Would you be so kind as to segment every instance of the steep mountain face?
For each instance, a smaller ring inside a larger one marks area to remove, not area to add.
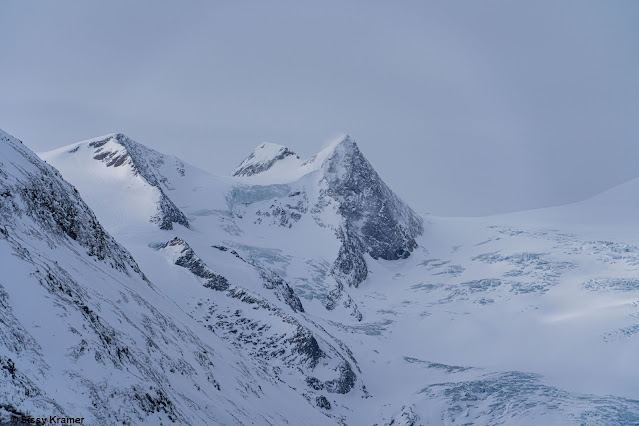
[[[211,236],[209,228],[222,226],[231,233],[247,232],[268,235],[272,226],[288,228],[298,234],[303,233],[316,240],[320,234],[325,242],[317,247],[323,259],[331,263],[326,289],[316,293],[325,309],[346,309],[355,319],[361,320],[361,313],[344,287],[356,287],[364,281],[368,273],[366,258],[392,260],[405,259],[417,246],[416,238],[423,233],[423,221],[389,189],[362,154],[353,140],[347,136],[303,163],[287,148],[273,144],[260,144],[235,172],[236,179],[218,180],[174,158],[163,155],[144,147],[121,133],[70,146],[41,155],[61,169],[80,186],[81,191],[114,232],[130,220],[123,220],[114,213],[130,210],[126,215],[134,217],[155,208],[163,223],[181,223],[187,225],[194,221],[217,221],[200,228]],[[155,200],[138,209],[139,199],[119,203],[120,198],[135,193],[135,177],[142,177],[144,185],[161,190],[160,202]],[[131,173],[124,176],[109,176],[109,181],[122,179],[118,187],[106,191],[95,191],[95,186],[105,187],[105,170],[117,164],[131,167]],[[170,200],[170,208],[161,207],[165,198]]]
[[[317,206],[330,204],[330,199],[337,203],[339,212],[343,219],[343,224],[337,235],[343,243],[333,269],[335,277],[346,278],[349,285],[357,286],[366,279],[367,271],[364,252],[374,259],[394,260],[407,258],[417,246],[416,238],[424,232],[422,220],[388,188],[362,154],[355,143],[348,135],[335,147],[322,166],[323,177],[319,184],[324,183]]]
[[[639,418],[639,395],[635,384],[639,366],[631,355],[639,350],[639,288],[636,277],[639,260],[635,185],[574,206],[488,218],[420,218],[387,187],[349,137],[343,138],[305,162],[288,154],[258,172],[219,178],[183,163],[164,155],[162,162],[148,163],[165,193],[187,218],[189,227],[174,225],[171,231],[148,223],[157,210],[157,197],[143,197],[152,186],[132,172],[95,159],[95,147],[73,145],[44,156],[72,181],[103,224],[133,256],[147,278],[184,315],[182,322],[198,339],[216,349],[212,373],[223,390],[235,389],[215,412],[231,413],[237,423],[363,424],[590,425],[635,424]],[[2,373],[28,389],[39,383],[30,376],[22,376],[15,357],[0,359]],[[623,225],[607,222],[604,229],[595,221],[621,200],[625,202]],[[27,320],[6,317],[0,318],[12,330],[29,329]],[[38,403],[45,408],[64,404],[44,392]],[[181,399],[161,388],[177,408]],[[109,265],[106,257],[104,262],[111,275],[123,273]],[[269,164],[279,151],[263,160],[254,164]],[[181,389],[182,394],[199,403],[200,399]],[[215,392],[206,395],[218,404]],[[77,244],[63,231],[64,240]]]
[[[188,165],[182,165],[180,174],[167,170],[168,158],[148,149],[149,160],[129,164],[145,172],[114,175],[109,164],[114,161],[123,165],[146,149],[120,134],[117,139],[126,143],[125,161],[111,146],[103,157],[93,151],[116,143],[108,137],[73,145],[42,155],[70,176],[76,176],[80,191],[94,205],[101,218],[138,258],[154,283],[197,322],[202,333],[213,333],[254,363],[267,377],[286,384],[327,417],[342,418],[348,411],[347,399],[353,394],[366,397],[367,392],[350,349],[309,316],[292,286],[276,272],[244,250],[249,247],[226,243],[228,237],[242,232],[240,211],[226,210],[233,202],[245,207],[259,200],[263,203],[272,201],[272,187],[256,185],[245,186],[232,179],[217,180]],[[161,227],[145,227],[137,233],[134,226],[123,225],[118,199],[125,196],[129,188],[134,187],[142,174],[145,183],[149,182],[169,188],[171,199],[188,218],[189,227],[175,227],[170,231]],[[96,191],[96,176],[122,179],[118,192]],[[257,228],[268,229],[267,223],[258,224]],[[80,173],[89,175],[79,179]]]
[[[324,174],[327,183],[325,194],[339,203],[339,211],[345,219],[347,226],[360,236],[368,254],[375,259],[395,260],[405,258],[417,247],[416,237],[423,233],[423,224],[421,219],[388,188],[362,154],[355,143],[347,136],[334,150],[323,166]]]
[[[307,387],[306,396],[311,401],[324,396],[315,392],[324,390],[329,393],[346,394],[354,388],[357,382],[357,377],[348,359],[327,341],[314,334],[305,317],[297,319],[293,313],[304,312],[302,304],[288,284],[275,274],[249,264],[235,251],[222,246],[215,246],[225,255],[227,263],[238,262],[246,264],[240,266],[258,274],[245,273],[238,276],[257,282],[262,281],[264,288],[273,291],[278,301],[286,304],[290,308],[288,312],[277,304],[232,282],[210,269],[185,241],[179,238],[175,238],[159,247],[175,264],[186,269],[202,281],[204,287],[221,293],[226,297],[221,297],[217,294],[198,300],[197,309],[192,315],[200,320],[210,330],[222,336],[241,351],[246,351],[247,355],[261,362],[265,370],[281,380],[284,370],[291,376],[297,376],[295,387]],[[322,381],[313,376],[318,373],[328,378]],[[291,382],[290,376],[286,381]]]
[[[9,237],[8,227],[15,229],[26,227],[29,234],[47,241],[52,239],[63,240],[67,237],[75,241],[91,256],[108,263],[117,270],[126,273],[130,270],[140,274],[139,269],[129,253],[118,245],[104,230],[92,212],[81,199],[77,190],[63,179],[57,171],[43,163],[39,158],[16,139],[0,131],[0,138],[2,153],[0,165],[0,197],[0,214],[4,227],[4,236]]]
[[[281,145],[269,143],[262,143],[246,158],[242,162],[231,175],[236,177],[253,176],[271,169],[277,162],[287,159],[292,159],[299,160],[298,156],[287,148]]]
[[[416,238],[424,232],[422,219],[409,207],[386,185],[363,155],[353,140],[346,136],[305,162],[292,164],[285,169],[281,167],[278,174],[265,175],[258,179],[250,179],[248,188],[240,187],[235,190],[247,194],[242,197],[255,203],[255,198],[248,193],[260,193],[272,204],[266,212],[262,209],[255,212],[258,222],[274,220],[276,224],[291,227],[309,211],[318,225],[330,228],[341,244],[332,268],[332,274],[340,285],[359,286],[367,277],[366,253],[374,259],[394,260],[407,258],[417,246]],[[286,204],[278,200],[284,193],[288,197]],[[253,158],[253,153],[244,163],[253,164],[248,160]],[[233,176],[245,176],[236,171]],[[258,173],[251,173],[246,176],[253,176]],[[261,146],[255,151],[260,152]],[[328,218],[331,214],[336,217]]]
[[[313,422],[323,423],[325,418],[295,392],[273,381],[213,333],[196,333],[201,326],[158,291],[142,272],[133,257],[106,232],[72,185],[63,180],[57,171],[43,162],[16,139],[0,131],[0,259],[3,271],[0,281],[0,424],[11,423],[24,417],[84,418],[84,424],[197,424],[276,423],[283,417],[300,422],[310,417]],[[296,410],[280,410],[291,403],[291,398],[303,404]]]
[[[92,183],[96,185],[112,185],[114,181],[121,180],[125,182],[126,188],[130,186],[132,180],[137,186],[134,196],[138,199],[131,200],[131,203],[125,203],[143,212],[145,218],[165,230],[172,230],[175,223],[188,228],[189,222],[185,215],[175,204],[167,194],[175,189],[171,184],[170,176],[185,176],[185,164],[176,158],[163,155],[136,142],[124,135],[119,133],[104,136],[80,143],[49,153],[49,155],[78,165],[85,169],[99,167],[103,169],[98,175],[102,177],[101,181]],[[146,205],[140,206],[139,194]],[[122,191],[124,197],[132,191]],[[84,173],[89,176],[96,176],[96,173]],[[48,155],[42,155],[46,161]],[[112,192],[119,192],[117,187]],[[108,176],[108,181],[103,179]]]

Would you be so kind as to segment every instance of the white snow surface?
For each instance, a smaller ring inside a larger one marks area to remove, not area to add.
[[[309,174],[318,171],[335,152],[337,150],[354,143],[350,136],[344,135],[333,140],[322,150],[303,162],[297,155],[289,155],[273,163],[265,170],[252,175],[243,175],[241,181],[245,183],[261,185],[284,184],[296,181]],[[292,153],[289,149],[281,145],[269,143],[263,143],[256,148],[240,165],[233,174],[235,176],[238,171],[248,166],[269,164],[277,157],[287,150]]]
[[[212,332],[201,332],[202,326],[191,316],[145,277],[127,251],[106,234],[71,185],[62,180],[57,171],[44,163],[14,138],[0,131],[0,262],[2,269],[0,280],[0,424],[13,424],[11,418],[22,421],[24,415],[39,418],[84,418],[83,424],[101,425],[126,424],[279,424],[285,419],[296,424],[312,423],[329,424],[328,419],[316,410],[298,393],[261,371],[254,362]]]
[[[154,158],[149,167],[166,196],[188,218],[189,228],[178,224],[164,231],[149,220],[158,212],[159,188],[136,171],[134,162],[116,167],[101,160],[91,142],[109,141],[101,148],[123,152],[115,134],[40,154],[73,184],[108,232],[129,251],[152,285],[60,248],[51,249],[24,234],[23,241],[43,256],[50,256],[108,305],[119,301],[112,279],[136,292],[194,336],[192,340],[214,348],[212,375],[220,382],[223,394],[192,377],[219,413],[229,413],[229,424],[271,423],[372,425],[392,424],[561,425],[565,424],[608,425],[639,424],[639,365],[635,360],[639,349],[639,181],[632,181],[591,199],[571,205],[485,218],[448,218],[423,215],[424,233],[417,240],[418,246],[407,259],[387,260],[365,257],[368,276],[357,288],[346,286],[332,307],[329,296],[340,286],[330,272],[342,244],[335,233],[343,221],[339,202],[320,203],[328,181],[325,161],[354,143],[350,138],[336,142],[306,162],[289,155],[254,176],[218,177],[150,149],[139,150]],[[32,277],[29,263],[15,261],[3,244],[3,259],[17,265],[12,278],[1,278],[14,313],[44,351],[56,347],[57,354],[43,354],[38,361],[49,365],[50,374],[61,376],[78,367],[66,354],[80,337],[51,344],[51,330],[62,330],[76,319],[58,315],[50,324],[29,319],[26,307],[34,298],[45,312],[53,303],[44,295],[29,295],[21,286],[42,287]],[[314,364],[288,340],[299,330],[312,334],[323,354]],[[345,394],[328,390],[346,361],[357,378]],[[181,405],[177,422],[203,418],[198,391],[180,390],[195,402],[191,408]],[[87,409],[71,390],[48,393],[62,407]],[[98,383],[106,375],[126,377],[118,368],[97,369],[94,361],[84,368]],[[267,145],[253,158],[262,163],[278,156],[283,147]],[[230,287],[213,291],[214,276],[223,276]],[[287,285],[301,301],[303,312],[288,298]],[[183,384],[164,371],[159,375],[174,387]],[[21,363],[36,380],[35,360]],[[281,277],[286,285],[273,285],[264,275]],[[326,398],[331,408],[321,407],[317,398]],[[124,378],[115,380],[112,388],[124,387]],[[125,410],[114,400],[109,407]],[[133,326],[140,314],[131,313]]]
[[[267,176],[277,176],[281,171],[285,171],[301,163],[297,155],[284,146],[278,144],[268,143],[262,143],[256,147],[252,153],[243,160],[233,173],[233,176],[249,177],[259,174],[267,174]]]

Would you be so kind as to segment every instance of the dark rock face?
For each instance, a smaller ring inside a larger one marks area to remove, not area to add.
[[[342,242],[337,258],[332,266],[331,273],[339,283],[346,283],[356,287],[365,280],[368,274],[368,270],[366,262],[363,255],[366,251],[366,247],[363,245],[361,240],[355,235],[351,235],[351,231],[347,228],[338,230],[338,237]]]
[[[203,424],[184,416],[184,408],[192,406],[192,401],[180,390],[169,382],[168,377],[174,371],[212,394],[219,385],[213,375],[212,348],[204,343],[187,327],[180,326],[140,295],[157,294],[128,252],[107,234],[74,188],[60,177],[58,172],[12,138],[0,132],[0,265],[16,273],[1,277],[0,288],[0,424],[40,412],[55,415],[61,418],[78,410],[94,424],[134,424],[182,420],[183,424]],[[33,313],[26,322],[15,314],[15,296],[27,293]],[[79,397],[72,403],[51,392],[55,380],[55,386]],[[51,366],[51,346],[67,345]],[[56,339],[45,339],[33,332],[34,328],[47,328]],[[64,328],[53,325],[58,318],[64,318]],[[109,381],[119,375],[127,379]],[[76,361],[84,367],[76,369]]]
[[[183,240],[175,238],[159,248],[177,247],[181,249],[175,264],[186,268],[204,280],[204,285],[215,290],[222,291],[230,299],[226,300],[220,297],[204,300],[197,304],[204,310],[203,320],[207,327],[241,350],[248,351],[250,356],[260,361],[272,363],[280,360],[285,366],[303,374],[312,371],[320,363],[334,363],[335,378],[324,382],[316,378],[307,376],[306,383],[311,389],[343,394],[352,390],[356,383],[357,377],[348,360],[329,343],[323,341],[324,349],[312,331],[299,320],[279,307],[263,298],[227,281],[225,278],[214,272],[203,262]],[[294,312],[303,313],[303,307],[291,288],[278,275],[254,265],[250,265],[257,269],[265,287],[274,291],[279,300],[287,304]],[[238,253],[224,246],[213,246],[234,257],[236,261],[246,262]],[[265,313],[270,319],[265,322]]]
[[[258,320],[254,320],[248,312],[243,315],[239,315],[236,310],[227,314],[216,312],[217,321],[213,329],[225,333],[236,342],[254,344],[260,357],[267,359],[273,357],[285,356],[288,350],[298,355],[313,368],[325,355],[311,331],[304,327],[294,318],[258,295],[253,294],[242,288],[230,284],[226,278],[212,271],[195,253],[185,241],[177,237],[159,248],[176,247],[182,249],[174,264],[184,267],[200,278],[205,279],[204,286],[219,291],[223,291],[230,297],[251,306],[252,310],[262,309],[270,312],[274,320],[286,323],[291,331],[288,335],[278,335],[270,336],[266,329],[272,325],[262,323]],[[304,312],[301,302],[290,287],[282,279],[272,272],[256,267],[263,281],[264,287],[274,291],[279,300],[285,303],[295,312]],[[235,251],[229,252],[239,260],[244,261]],[[230,251],[225,246],[222,251]],[[255,333],[255,329],[265,331]],[[212,310],[209,315],[214,314]]]
[[[415,238],[423,233],[423,223],[420,217],[401,201],[383,181],[350,138],[346,138],[338,144],[323,166],[325,187],[321,192],[321,198],[335,200],[338,204],[338,209],[344,220],[344,228],[338,231],[338,236],[343,243],[332,271],[338,280],[347,281],[349,285],[357,286],[366,278],[367,269],[363,254],[367,253],[374,259],[394,260],[406,258],[418,246]],[[320,200],[324,204],[328,204],[327,200]]]
[[[166,414],[169,420],[170,420],[174,423],[180,419],[171,400],[163,393],[161,389],[155,389],[151,388],[151,393],[145,391],[134,387],[134,392],[132,396],[139,406],[142,411],[148,416],[158,412],[162,412]]]
[[[324,388],[324,384],[318,379],[314,377],[307,377],[306,380],[307,385],[311,388],[315,390],[323,390]]]
[[[278,161],[290,156],[297,158],[299,158],[296,154],[285,147],[272,144],[262,144],[255,149],[238,167],[231,176],[240,177],[252,176],[268,170]],[[263,155],[265,151],[269,151],[267,155]]]
[[[351,367],[350,363],[345,361],[338,367],[339,373],[339,378],[324,383],[324,386],[327,391],[333,393],[346,394],[355,386],[356,376]]]
[[[337,379],[323,382],[315,377],[307,377],[306,382],[307,386],[316,391],[325,390],[331,393],[345,394],[349,392],[355,385],[357,377],[348,361],[344,360],[336,369],[339,375]]]
[[[177,246],[181,248],[181,254],[174,263],[177,265],[183,267],[189,270],[195,275],[206,280],[204,286],[215,290],[222,291],[228,290],[230,286],[227,279],[221,275],[215,273],[207,267],[205,263],[200,259],[185,241],[179,238],[174,238],[160,247],[164,248],[172,246]]]
[[[75,188],[61,178],[59,173],[21,145],[16,144],[14,139],[0,135],[0,143],[11,144],[13,149],[19,152],[22,158],[30,167],[18,166],[22,176],[16,179],[11,179],[0,163],[0,192],[3,196],[0,200],[0,218],[3,224],[12,224],[16,218],[25,215],[31,218],[39,229],[33,229],[43,240],[48,240],[53,244],[61,242],[67,237],[75,241],[86,249],[87,254],[110,264],[113,268],[128,273],[128,268],[134,272],[143,275],[130,253],[116,242],[103,228],[91,210],[84,202]],[[47,235],[41,234],[40,230],[45,230]],[[51,241],[54,237],[57,241]]]
[[[321,395],[316,398],[316,405],[320,408],[324,409],[329,410],[331,409],[331,405],[327,398],[325,396]]]
[[[279,276],[273,272],[260,267],[256,267],[259,271],[261,279],[262,278],[264,287],[273,290],[280,300],[284,301],[294,312],[305,312],[301,301],[290,286]]]
[[[99,160],[106,163],[107,167],[119,167],[126,164],[130,164],[134,172],[160,191],[160,198],[158,207],[159,211],[151,220],[164,230],[172,230],[174,222],[189,228],[189,223],[187,218],[166,194],[165,190],[171,189],[167,178],[159,173],[159,167],[163,165],[166,158],[157,152],[146,147],[121,134],[115,134],[102,140],[91,142],[89,146],[96,149],[94,159]],[[104,150],[104,146],[109,140],[113,140],[125,148],[125,152]],[[175,166],[180,174],[184,175],[184,164],[177,160]]]
[[[229,250],[229,248],[224,246],[214,245],[213,247],[221,251],[227,252],[228,251],[237,258],[243,262],[249,264],[258,271],[264,287],[272,291],[276,294],[277,298],[285,303],[295,312],[305,312],[301,301],[292,288],[278,275],[274,272],[261,267],[245,260],[234,250]]]
[[[152,218],[152,221],[158,225],[162,230],[173,230],[173,223],[177,223],[188,228],[189,228],[189,223],[187,218],[171,200],[166,195],[163,190],[160,189],[161,193],[161,197],[159,203],[160,212]]]

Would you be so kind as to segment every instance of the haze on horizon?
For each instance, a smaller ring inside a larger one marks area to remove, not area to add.
[[[254,147],[264,140],[285,145],[303,157],[309,157],[337,134],[350,133],[385,181],[415,209],[445,215],[481,215],[535,208],[580,200],[638,176],[639,142],[639,3],[632,1],[601,2],[572,0],[560,2],[419,2],[387,3],[382,2],[260,3],[115,1],[96,3],[51,1],[39,4],[11,0],[0,4],[0,128],[20,138],[34,151],[45,151],[107,133],[121,132],[148,146],[220,175],[230,173]]]

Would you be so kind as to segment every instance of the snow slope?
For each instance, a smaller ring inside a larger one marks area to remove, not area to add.
[[[261,143],[236,169],[232,175],[237,177],[244,176],[252,176],[269,172],[269,174],[274,173],[274,169],[286,169],[291,167],[291,164],[299,164],[299,157],[287,148],[281,145],[269,143]]]
[[[417,215],[383,182],[351,138],[344,137],[305,162],[281,146],[260,145],[229,178],[213,176],[171,157],[154,152],[147,173],[135,172],[149,148],[126,149],[133,167],[124,174],[103,161],[90,140],[41,155],[71,180],[105,226],[129,250],[152,282],[198,324],[194,334],[218,336],[275,383],[284,383],[327,421],[346,424],[569,424],[639,424],[638,352],[639,338],[639,246],[633,208],[639,201],[639,193],[632,182],[589,200],[569,206],[483,218],[443,218]],[[145,175],[153,175],[165,195],[188,220],[188,227],[173,221],[173,229],[163,229],[153,217],[162,211],[158,196],[145,198],[143,209],[119,202],[129,188],[158,188]]]
[[[57,171],[43,162],[16,139],[0,131],[0,297],[0,423],[9,423],[11,418],[34,417],[85,417],[85,424],[251,424],[280,424],[283,418],[296,423],[327,423],[326,419],[289,387],[262,373],[258,366],[213,333],[199,333],[200,325],[165,295],[147,278],[129,252],[107,233],[73,186],[63,180]]]

